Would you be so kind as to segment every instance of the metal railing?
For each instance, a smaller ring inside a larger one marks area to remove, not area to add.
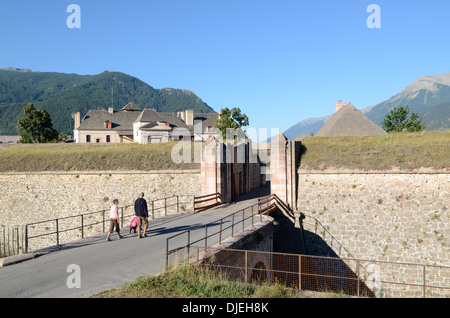
[[[265,197],[259,198],[258,199],[258,209],[260,212],[261,213],[267,213],[269,214],[273,212],[276,208],[276,203],[278,199],[279,198],[275,195],[277,194],[272,194]]]
[[[168,238],[166,244],[166,269],[169,265],[169,257],[175,257],[170,264],[182,264],[195,263],[214,267],[226,271],[229,276],[237,278],[246,282],[265,280],[284,284],[291,288],[322,292],[332,292],[361,297],[394,297],[398,298],[407,297],[450,297],[450,267],[407,263],[400,263],[359,259],[354,258],[331,234],[317,219],[313,218],[302,220],[302,224],[314,225],[314,233],[320,234],[321,238],[328,242],[330,251],[333,257],[308,255],[226,249],[209,247],[207,243],[221,243],[223,237],[234,236],[235,228],[244,228],[245,221],[250,219],[253,226],[253,218],[271,213],[275,209],[279,199],[275,194],[266,197],[258,199],[258,203],[234,213],[229,216],[208,224],[201,228],[194,228]],[[170,248],[171,241],[184,236],[185,240],[183,244],[178,242],[178,247]],[[210,230],[213,226],[218,227],[215,231]],[[219,239],[212,240],[215,235]],[[228,236],[224,234],[228,229]]]
[[[194,212],[197,213],[211,208],[217,206],[221,204],[220,200],[221,198],[220,193],[212,193],[214,194],[210,194],[199,196],[194,197]]]
[[[197,264],[214,268],[226,273],[227,277],[249,283],[253,281],[260,283],[264,281],[282,284],[290,288],[320,292],[331,292],[360,297],[399,298],[437,297],[450,298],[450,267],[405,263],[400,263],[359,259],[330,257],[258,251],[227,249],[195,246],[197,258],[193,261]],[[369,273],[363,272],[361,268],[373,268]],[[356,271],[349,268],[354,267]]]
[[[212,242],[221,244],[223,238],[233,237],[235,233],[236,229],[244,230],[246,226],[254,226],[255,217],[262,221],[262,216],[267,215],[273,211],[275,197],[269,195],[268,197],[260,198],[256,204],[251,205],[225,217],[209,223],[205,225],[181,232],[166,239],[166,270],[169,266],[169,259],[171,255],[174,255],[181,251],[186,251],[188,259],[190,256],[190,248],[203,241],[206,248],[210,242]],[[170,242],[178,238],[185,242],[178,246],[170,249]],[[219,228],[214,231],[208,230],[218,226]],[[216,241],[211,241],[212,237],[216,237]],[[183,256],[178,259],[184,258]]]
[[[30,223],[23,226],[11,228],[3,228],[2,236],[0,239],[0,256],[11,256],[23,252],[27,253],[30,251],[52,246],[60,247],[63,242],[69,242],[79,238],[83,239],[89,235],[104,233],[108,228],[107,222],[109,222],[109,209],[98,211]],[[149,215],[149,219],[164,217],[170,214],[193,211],[194,207],[193,199],[194,195],[179,195],[160,199],[151,200],[147,200]],[[119,206],[119,216],[122,229],[125,223],[134,219],[134,205]]]
[[[25,226],[6,227],[2,226],[0,228],[0,258],[3,257],[12,256],[18,254],[24,250],[25,234]]]

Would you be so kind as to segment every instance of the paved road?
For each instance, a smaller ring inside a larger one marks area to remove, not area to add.
[[[148,237],[140,239],[133,233],[129,235],[126,227],[122,232],[124,239],[117,240],[115,234],[112,235],[113,242],[106,242],[104,234],[64,245],[60,250],[53,251],[24,262],[0,268],[0,297],[4,298],[23,297],[37,298],[42,297],[87,297],[105,290],[117,287],[132,281],[138,277],[148,275],[156,275],[162,272],[165,266],[166,238],[189,229],[196,229],[203,231],[205,225],[242,209],[257,202],[257,198],[266,194],[267,188],[261,188],[241,198],[238,202],[217,208],[197,214],[184,214],[172,216],[151,222],[147,231]],[[73,272],[68,266],[73,264],[78,265],[80,270],[80,288],[68,288],[67,283]]]

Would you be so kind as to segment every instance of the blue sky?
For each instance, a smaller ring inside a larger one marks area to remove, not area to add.
[[[308,1],[300,0],[108,0],[47,0],[33,1],[16,0],[0,2],[0,67],[10,66],[42,71],[84,74],[97,74],[106,70],[123,72],[138,78],[155,88],[179,88],[191,90],[217,111],[224,107],[239,107],[250,118],[250,128],[277,128],[282,132],[303,119],[328,115],[334,112],[334,103],[340,99],[352,103],[359,109],[376,104],[396,94],[419,77],[450,72],[450,24],[448,20],[450,0],[431,0],[427,1],[379,0]],[[66,22],[70,14],[65,11],[72,2],[81,8],[81,29],[68,29]],[[381,10],[381,28],[369,29],[365,20],[372,14],[366,8],[371,4],[377,4]]]

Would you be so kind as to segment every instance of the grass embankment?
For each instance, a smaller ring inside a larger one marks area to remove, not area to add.
[[[320,137],[305,137],[300,139],[307,150],[302,159],[301,170],[346,169],[369,170],[413,170],[423,168],[441,170],[450,168],[450,130],[442,132],[401,133],[378,136]],[[171,157],[172,149],[178,142],[145,145],[135,144],[51,144],[0,146],[0,172],[39,171],[78,171],[135,170],[197,169],[201,166],[194,162],[194,151],[192,145],[191,152],[191,163],[176,164]]]
[[[441,170],[450,168],[450,130],[439,132],[403,133],[393,133],[388,135],[376,136],[321,137],[305,137],[299,139],[306,148],[306,153],[302,156],[301,170],[347,169],[368,170],[414,170],[422,168]]]
[[[230,280],[225,276],[209,269],[197,266],[183,266],[173,268],[158,276],[149,276],[139,278],[121,288],[109,290],[94,296],[96,298],[304,298],[305,296],[300,292],[285,287],[279,284],[247,284]],[[341,294],[323,293],[320,297],[346,297]]]
[[[171,158],[172,149],[176,142],[144,145],[136,144],[88,144],[44,144],[4,146],[0,148],[0,172],[49,171],[89,171],[122,170],[141,170],[145,171],[152,170],[181,169],[198,169],[200,164],[190,163],[185,163],[177,164]]]

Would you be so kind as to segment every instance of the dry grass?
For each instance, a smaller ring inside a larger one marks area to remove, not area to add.
[[[410,170],[423,168],[438,169],[450,169],[450,130],[441,132],[400,133],[378,136],[354,137],[306,137],[300,139],[307,150],[302,159],[301,168],[305,170],[323,170],[328,168],[370,170],[387,170],[391,169]],[[135,170],[200,169],[199,163],[194,163],[194,149],[191,150],[191,163],[176,164],[171,157],[172,149],[177,142],[145,145],[135,144],[89,144],[52,144],[0,146],[0,172],[47,171],[74,171]]]
[[[177,164],[171,160],[171,153],[175,142],[170,143],[142,145],[138,144],[92,144],[88,145],[82,144],[47,144],[3,146],[0,150],[0,172],[49,171],[86,171],[109,170],[143,170],[188,169],[198,169],[200,164],[190,163],[185,163]]]
[[[321,137],[307,137],[299,139],[307,149],[302,159],[301,168],[305,170],[323,170],[328,168],[370,170],[387,170],[391,169],[412,170],[427,168],[440,170],[450,168],[450,130],[441,132],[397,133],[380,136]]]
[[[153,276],[141,277],[121,288],[109,290],[92,297],[97,298],[266,298],[303,298],[307,297],[302,292],[290,289],[280,284],[274,283],[252,284],[246,284],[242,282],[230,280],[225,275],[207,268],[187,265],[173,268],[157,276]],[[339,294],[328,293],[326,294],[317,294],[312,297],[324,297],[328,298],[335,297],[339,298],[346,297]]]

